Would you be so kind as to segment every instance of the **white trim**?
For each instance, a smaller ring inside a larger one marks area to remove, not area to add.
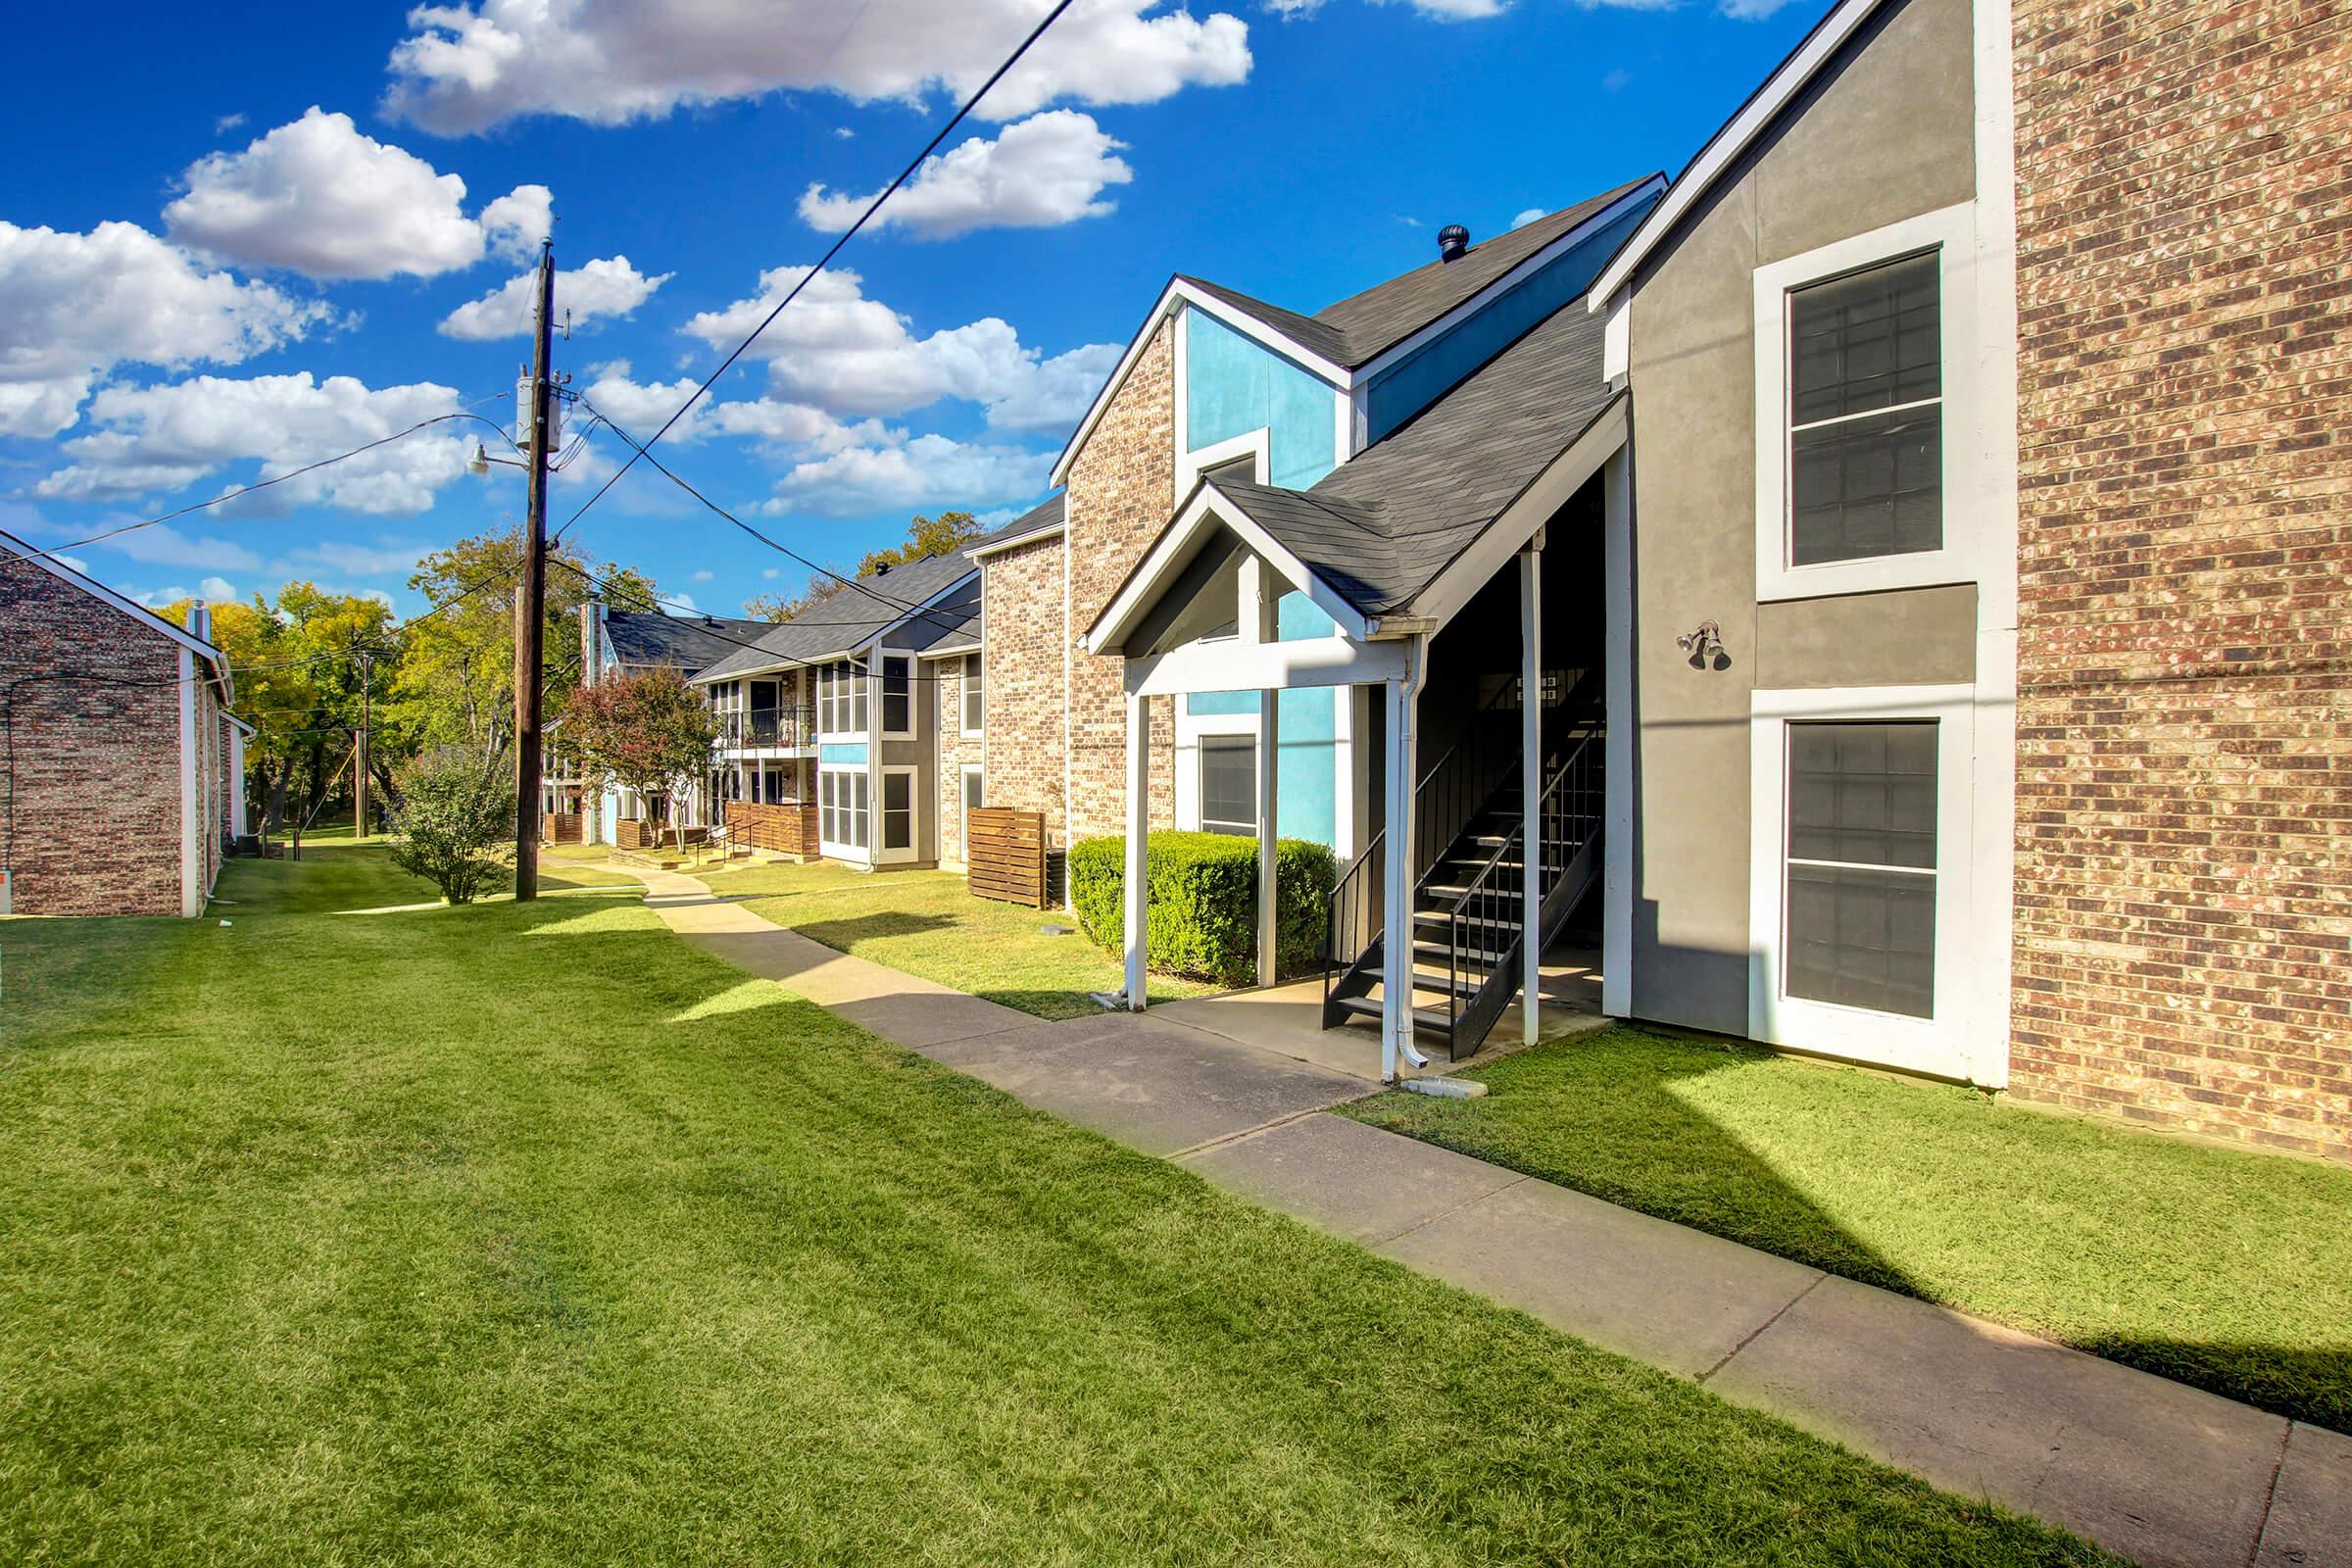
[[[966,547],[964,553],[967,559],[979,561],[1062,533],[1065,526],[1064,520],[1058,519],[1017,535],[1013,535]]]
[[[958,826],[957,849],[957,863],[969,865],[969,810],[973,808],[966,798],[965,782],[976,776],[981,780],[981,805],[986,805],[986,770],[984,762],[963,761],[957,765],[956,790],[956,798]]]
[[[1405,666],[1405,640],[1371,642],[1330,636],[1255,644],[1227,639],[1188,644],[1160,655],[1131,658],[1123,661],[1123,681],[1128,693],[1154,696],[1368,684],[1399,678]]]
[[[1258,483],[1270,483],[1270,426],[1260,427],[1191,452],[1179,450],[1176,460],[1176,480],[1174,505],[1178,505],[1192,490],[1203,470],[1246,457],[1254,458],[1255,466],[1251,478]]]
[[[180,760],[180,872],[181,913],[191,918],[203,914],[206,891],[202,870],[204,822],[199,778],[201,739],[198,728],[193,650],[183,645],[177,652],[178,737]]]
[[[245,748],[247,739],[256,733],[254,727],[231,715],[223,715],[228,718],[229,730],[227,787],[230,793],[231,831],[236,838],[243,839],[250,833],[248,805],[245,786],[246,760]]]
[[[868,764],[826,766],[820,761],[815,770],[815,804],[818,809],[820,830],[819,848],[821,856],[859,864],[871,864],[873,852],[871,846],[877,832],[876,812],[878,808],[877,792],[873,788],[870,756]],[[826,836],[827,817],[855,819],[854,804],[841,804],[828,810],[825,801],[825,781],[829,778],[845,781],[836,793],[854,793],[847,789],[849,781],[864,780],[867,787],[866,829],[869,841],[865,845]]]
[[[1603,870],[1602,1011],[1612,1017],[1630,1016],[1633,1010],[1632,927],[1636,829],[1635,609],[1632,512],[1632,455],[1630,446],[1613,453],[1604,466],[1603,540],[1604,646],[1606,704]]]
[[[871,700],[877,707],[870,714],[877,736],[894,739],[910,739],[917,733],[916,691],[916,656],[910,651],[895,651],[878,648],[871,653],[871,663],[874,670]],[[894,662],[905,665],[906,724],[896,728],[889,726],[887,719],[887,672]]]
[[[61,563],[14,535],[0,529],[0,546],[33,566],[122,612],[147,628],[167,636],[183,651],[201,656],[213,666],[220,686],[223,706],[234,701],[229,662],[220,648]],[[182,679],[193,679],[192,671]]]
[[[1276,983],[1278,955],[1277,848],[1279,823],[1280,692],[1269,689],[1258,692],[1258,733],[1253,743],[1253,808],[1257,816],[1256,829],[1258,874],[1256,921],[1256,968],[1258,985],[1269,988]]]
[[[880,766],[875,772],[869,832],[872,843],[872,864],[909,863],[920,859],[925,823],[919,766],[896,763]],[[902,850],[886,849],[886,794],[888,782],[894,776],[907,779],[908,803],[908,844]]]
[[[1983,1083],[1988,1073],[2006,1071],[2007,997],[2001,996],[1990,1018],[1979,964],[1987,944],[2005,949],[2009,932],[2004,919],[1978,930],[1974,796],[1978,699],[1971,684],[1753,692],[1750,727],[1751,790],[1748,1030],[1751,1037],[1770,1044],[1904,1070]],[[1919,1018],[1788,997],[1782,985],[1786,908],[1785,849],[1788,722],[1803,720],[1931,719],[1938,723],[1934,1017]]]
[[[953,644],[944,644],[916,651],[916,657],[920,660],[942,660],[958,658],[980,652],[983,646],[981,642],[965,642]]]
[[[1132,692],[1125,700],[1125,728],[1123,918],[1124,987],[1127,1005],[1130,1011],[1144,1011],[1148,996],[1147,956],[1149,741],[1148,698]]]
[[[1597,312],[1625,286],[1638,269],[1712,186],[1879,7],[1880,0],[1842,0],[1775,71],[1741,109],[1712,137],[1600,274],[1588,294],[1588,309]]]
[[[1089,654],[1100,654],[1121,643],[1155,596],[1160,579],[1189,560],[1195,542],[1220,521],[1228,526],[1337,623],[1345,635],[1363,637],[1370,631],[1364,616],[1299,560],[1295,554],[1218,490],[1213,481],[1200,481],[1189,503],[1168,525],[1080,641]]]
[[[956,735],[963,739],[984,738],[987,709],[985,679],[986,659],[983,650],[975,648],[964,654],[964,665],[959,675]],[[981,696],[982,723],[976,727],[968,723],[970,709],[970,694],[976,672]]]
[[[1603,332],[1603,382],[1610,387],[1621,387],[1630,377],[1631,317],[1631,292],[1623,291],[1610,301]]]
[[[1191,316],[1189,312],[1177,308],[1170,320],[1172,368],[1171,383],[1171,430],[1173,466],[1173,480],[1169,503],[1171,510],[1181,505],[1198,473],[1197,466],[1187,474],[1186,460],[1191,437],[1189,425],[1189,346]]]
[[[1548,519],[1627,442],[1629,401],[1622,396],[1612,399],[1572,444],[1536,476],[1489,526],[1410,603],[1414,619],[1434,629],[1445,626],[1541,530]]]
[[[1974,202],[1963,202],[1754,269],[1755,541],[1758,602],[1875,592],[1974,580],[1984,565],[1987,519],[1977,489],[1966,481],[1984,440],[1977,382],[1979,330]],[[1942,548],[1806,565],[1789,564],[1788,297],[1793,288],[1925,252],[1937,258],[1940,337]]]

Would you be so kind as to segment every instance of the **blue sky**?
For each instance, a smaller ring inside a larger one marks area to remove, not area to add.
[[[0,524],[133,595],[270,591],[295,575],[418,608],[404,582],[417,554],[520,514],[519,473],[463,474],[478,426],[450,423],[252,499],[84,547],[78,541],[464,407],[508,423],[523,318],[494,294],[523,273],[550,210],[576,328],[558,360],[609,417],[649,435],[791,273],[820,256],[856,200],[876,191],[1044,9],[1044,0],[474,0],[412,13],[397,5],[247,5],[230,27],[210,7],[53,7],[18,37],[0,119],[13,158],[0,209]],[[1084,0],[948,144],[955,155],[892,203],[770,334],[774,357],[746,360],[662,452],[684,476],[808,557],[846,565],[922,511],[1009,512],[1040,496],[1051,457],[1170,271],[1182,270],[1306,311],[1427,261],[1445,222],[1483,236],[1657,168],[1674,172],[1817,18],[1818,4],[1579,6],[1561,0],[1167,4]],[[798,588],[808,574],[648,475],[631,474],[577,524],[597,552],[653,572],[664,593],[730,614],[748,593]],[[600,431],[554,492],[561,522],[626,453]]]

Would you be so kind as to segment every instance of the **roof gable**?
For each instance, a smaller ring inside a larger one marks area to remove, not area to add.
[[[158,633],[211,662],[227,698],[232,674],[224,652],[145,607],[110,589],[12,535],[0,530],[0,549],[126,615],[145,629]]]
[[[766,623],[750,647],[738,647],[694,676],[700,684],[755,671],[818,662],[857,651],[906,621],[920,617],[942,629],[961,623],[961,612],[938,612],[931,608],[977,572],[978,566],[960,552],[931,557],[848,582],[784,623]]]

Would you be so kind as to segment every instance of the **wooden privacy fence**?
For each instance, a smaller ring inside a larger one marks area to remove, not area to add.
[[[725,803],[727,823],[739,841],[759,850],[813,858],[819,854],[817,808],[809,804],[758,803],[734,800]]]
[[[543,842],[556,845],[579,844],[583,842],[584,815],[578,811],[561,810],[542,816]]]
[[[1045,822],[1043,812],[982,807],[970,809],[966,815],[967,888],[976,896],[1042,908],[1047,905]]]

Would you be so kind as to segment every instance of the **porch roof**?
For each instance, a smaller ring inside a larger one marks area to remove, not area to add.
[[[1218,499],[1255,523],[1368,619],[1409,612],[1418,596],[1494,525],[1545,470],[1608,413],[1617,396],[1604,382],[1601,346],[1606,321],[1572,301],[1410,421],[1303,491],[1224,479],[1213,481]]]

